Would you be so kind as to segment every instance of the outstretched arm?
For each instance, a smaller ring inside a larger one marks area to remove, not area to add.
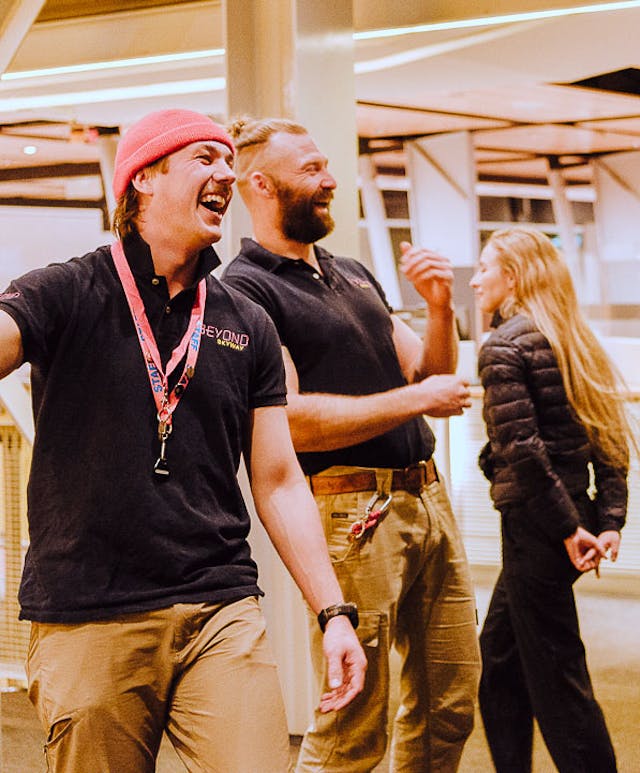
[[[315,502],[297,461],[291,441],[285,410],[278,406],[254,409],[250,440],[246,453],[253,494],[257,512],[275,548],[313,611],[317,614],[324,608],[345,601],[329,559],[329,554]],[[329,692],[321,696],[320,707],[322,711],[337,710],[346,705],[363,689],[366,659],[352,626],[346,616],[331,618],[326,627],[323,643],[328,668]]]
[[[0,378],[3,378],[21,365],[23,360],[23,354],[21,334],[17,325],[11,316],[0,309]]]

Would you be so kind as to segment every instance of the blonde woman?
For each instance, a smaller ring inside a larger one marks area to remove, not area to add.
[[[616,561],[626,514],[629,446],[635,443],[625,413],[620,381],[602,348],[581,315],[567,266],[548,238],[534,229],[518,227],[494,232],[482,252],[478,268],[471,281],[481,310],[494,315],[493,331],[480,350],[479,371],[484,390],[484,415],[489,441],[480,455],[480,465],[491,484],[491,497],[501,514],[503,568],[494,590],[481,637],[483,672],[480,689],[480,706],[488,742],[497,773],[530,773],[532,762],[533,718],[537,720],[550,753],[560,773],[609,773],[616,770],[615,756],[603,714],[594,696],[580,636],[572,585],[581,574],[596,568],[604,557]]]

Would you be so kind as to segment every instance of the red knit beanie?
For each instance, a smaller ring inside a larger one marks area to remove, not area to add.
[[[170,109],[150,113],[129,128],[119,142],[116,155],[113,189],[117,201],[125,192],[129,183],[137,171],[161,158],[197,141],[215,141],[223,143],[236,153],[231,138],[223,128],[204,115],[190,110],[180,109]]]

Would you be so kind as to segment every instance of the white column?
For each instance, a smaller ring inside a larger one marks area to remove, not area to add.
[[[406,143],[407,175],[410,179],[409,208],[414,242],[437,251],[447,256],[456,268],[465,268],[462,281],[457,281],[454,287],[454,300],[458,313],[465,314],[464,322],[471,327],[473,337],[477,337],[480,331],[479,318],[476,314],[473,294],[468,286],[471,270],[477,260],[479,247],[478,230],[478,207],[475,189],[476,175],[471,135],[465,131],[446,135],[424,138]]]
[[[116,203],[112,188],[112,183],[115,165],[115,159],[119,137],[117,134],[107,134],[99,137],[98,143],[100,170],[103,187],[110,223],[111,223]]]
[[[466,132],[426,138],[405,143],[407,159],[406,169],[410,182],[409,206],[414,243],[435,250],[449,258],[455,267],[473,267],[478,257],[478,232],[477,199],[475,191],[476,176],[471,135]],[[456,492],[451,490],[449,421],[431,421],[436,437],[436,461],[449,486],[453,499]],[[454,300],[458,311],[464,309],[476,338],[480,332],[479,319],[472,293],[465,280],[454,285]]]
[[[553,193],[552,204],[554,215],[561,241],[562,253],[568,265],[579,295],[582,284],[582,277],[579,269],[578,250],[576,242],[575,225],[571,204],[566,195],[566,183],[560,169],[556,167],[547,158],[547,178],[551,189]]]
[[[638,278],[640,271],[640,231],[637,224],[640,220],[640,152],[627,152],[605,156],[592,162],[596,195],[594,207],[600,269],[602,278],[602,304],[640,304],[640,292]]]
[[[227,116],[288,117],[305,125],[328,158],[338,186],[332,209],[336,224],[335,232],[323,242],[333,252],[357,257],[358,234],[357,185],[357,142],[353,61],[353,25],[351,0],[334,0],[330,4],[312,0],[243,0],[240,14],[238,1],[226,0],[224,7],[227,60]],[[253,554],[259,566],[261,587],[267,592],[263,606],[282,682],[290,733],[302,734],[308,723],[317,697],[310,665],[306,613],[300,594],[271,545],[254,512],[251,540]],[[232,258],[237,252],[241,236],[251,235],[251,224],[240,198],[236,195],[231,212],[227,253]],[[243,493],[252,507],[247,477],[244,471],[240,477]]]
[[[225,6],[227,65],[227,112],[229,117],[247,114],[257,117],[286,117],[306,125],[321,150],[329,159],[330,168],[339,183],[331,209],[337,226],[323,242],[328,250],[358,258],[357,142],[353,36],[352,0],[334,0],[330,4],[309,0],[243,0],[242,13],[238,13],[238,3],[226,1]],[[237,253],[240,237],[250,234],[250,222],[237,196],[231,211],[230,255]]]
[[[0,73],[4,72],[16,53],[25,36],[33,24],[45,3],[45,0],[0,0]]]
[[[376,182],[376,168],[372,156],[368,154],[362,154],[358,161],[360,177],[362,203],[374,271],[377,279],[382,286],[389,302],[394,309],[400,309],[403,305],[391,238],[386,222],[386,214],[383,196]]]

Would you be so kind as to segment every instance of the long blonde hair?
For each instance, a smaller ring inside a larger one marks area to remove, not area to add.
[[[491,236],[486,246],[491,246],[502,269],[514,279],[514,292],[503,304],[499,312],[505,319],[518,312],[528,316],[547,339],[556,357],[570,404],[586,430],[592,444],[602,459],[627,470],[630,446],[638,452],[638,446],[625,405],[628,390],[622,378],[582,315],[568,266],[547,236],[533,228],[515,227],[496,231]]]

